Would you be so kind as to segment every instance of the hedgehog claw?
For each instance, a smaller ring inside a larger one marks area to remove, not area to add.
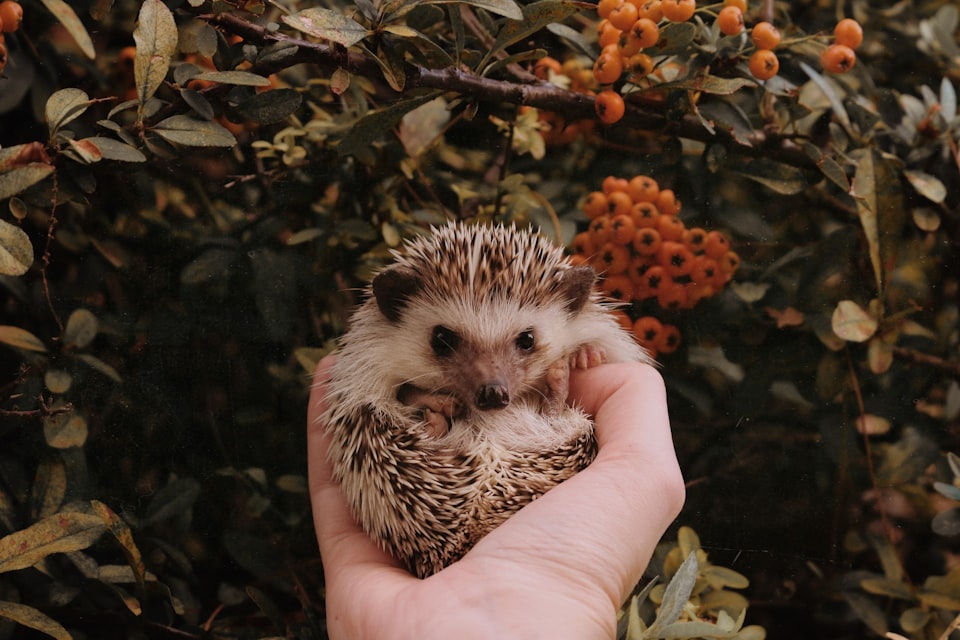
[[[592,344],[580,345],[569,357],[570,363],[570,368],[587,369],[602,365],[606,360],[606,352],[601,348]]]
[[[560,413],[565,406],[569,388],[570,360],[563,357],[552,364],[547,371],[545,378],[546,388],[544,395],[543,412],[549,414]]]

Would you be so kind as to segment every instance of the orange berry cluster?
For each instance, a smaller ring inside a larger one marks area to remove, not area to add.
[[[854,51],[862,42],[863,32],[861,25],[854,19],[846,18],[837,23],[834,30],[834,43],[828,46],[821,55],[820,60],[821,68],[830,73],[844,73],[853,68],[856,58]],[[750,57],[748,64],[751,74],[759,80],[767,80],[775,76],[779,70],[779,61],[773,50],[780,42],[780,33],[770,22],[759,22],[752,28],[751,37],[757,49]],[[719,26],[721,31],[727,35],[735,35],[741,32],[732,26],[738,12],[732,5],[745,0],[728,0],[718,16],[718,21],[725,19]],[[742,26],[742,10],[738,15]],[[730,32],[723,25],[729,25]]]
[[[682,206],[671,189],[660,189],[658,183],[649,176],[639,175],[629,179],[609,176],[603,181],[602,190],[591,192],[584,201],[583,210],[590,222],[588,229],[574,236],[572,261],[576,264],[590,264],[601,276],[601,288],[609,296],[627,303],[655,300],[662,309],[672,311],[692,308],[701,300],[715,295],[726,285],[740,264],[739,256],[731,250],[728,238],[721,232],[687,227],[678,216]],[[680,330],[649,315],[633,320],[625,311],[617,311],[619,319],[635,336],[640,343],[654,354],[673,352],[680,344]]]
[[[642,79],[654,69],[654,60],[642,50],[655,46],[659,40],[661,20],[681,22],[689,20],[696,10],[696,0],[600,0],[597,6],[598,15],[602,19],[598,26],[598,41],[602,49],[594,64],[593,75],[598,83],[606,86],[597,95],[595,106],[598,119],[605,124],[612,124],[620,120],[626,111],[623,97],[610,86],[619,80],[624,73],[635,79]]]
[[[2,73],[7,63],[8,57],[8,51],[5,40],[5,34],[13,33],[19,29],[21,25],[23,17],[23,10],[21,5],[14,0],[3,0],[0,4],[0,73]]]
[[[828,46],[822,53],[820,59],[821,65],[824,70],[831,73],[844,73],[852,69],[856,61],[855,51],[863,41],[863,31],[861,26],[855,19],[847,18],[839,21],[834,30],[834,43]]]

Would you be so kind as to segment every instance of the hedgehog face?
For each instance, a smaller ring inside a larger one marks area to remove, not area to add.
[[[589,293],[594,277],[593,272],[568,269],[558,274],[557,281],[570,283],[536,303],[491,291],[477,295],[468,291],[432,290],[419,274],[407,268],[394,266],[380,273],[373,283],[374,298],[383,320],[408,339],[391,344],[392,368],[398,375],[398,399],[405,404],[415,397],[453,398],[463,411],[497,411],[517,402],[540,403],[545,397],[544,381],[548,366],[567,355],[570,319],[583,307],[582,291]]]

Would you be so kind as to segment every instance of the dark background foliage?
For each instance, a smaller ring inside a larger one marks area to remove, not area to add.
[[[24,25],[4,38],[10,54],[0,85],[0,265],[0,637],[101,637],[324,637],[322,576],[305,486],[304,417],[311,367],[335,342],[367,278],[402,238],[448,218],[536,225],[566,244],[587,225],[580,203],[609,176],[649,175],[681,196],[685,225],[724,230],[742,261],[732,284],[691,311],[656,312],[681,329],[683,347],[661,358],[689,500],[677,523],[695,528],[711,562],[749,577],[747,622],[764,626],[769,637],[870,637],[890,630],[914,638],[939,638],[960,610],[960,571],[957,567],[958,431],[958,203],[960,199],[957,10],[950,1],[756,2],[748,9],[748,25],[771,18],[784,32],[779,77],[755,83],[745,68],[751,45],[710,31],[717,6],[700,3],[689,38],[659,62],[675,82],[628,96],[627,116],[617,125],[587,127],[573,142],[529,154],[544,133],[523,120],[520,105],[555,111],[571,122],[593,119],[592,96],[535,80],[532,62],[547,53],[561,60],[595,51],[596,15],[590,6],[558,1],[535,4],[524,23],[540,27],[499,45],[507,20],[470,2],[397,10],[401,5],[358,3],[345,13],[370,30],[350,47],[293,30],[281,17],[308,8],[294,3],[68,2],[23,0]],[[817,72],[816,56],[843,15],[858,18],[866,34],[854,71],[839,77]],[[157,85],[145,89],[133,70],[152,45],[134,44],[134,28],[161,27],[166,14],[174,21],[174,45]],[[847,299],[874,320],[838,338],[833,313]],[[444,73],[455,54],[470,74]],[[650,572],[671,573],[659,555]]]

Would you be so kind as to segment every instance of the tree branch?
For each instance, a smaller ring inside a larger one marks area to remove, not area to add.
[[[457,93],[479,101],[524,105],[560,113],[569,121],[595,118],[594,96],[567,90],[546,82],[516,82],[482,77],[454,68],[432,69],[408,62],[405,67],[406,85],[402,93],[391,92],[397,100],[418,89],[436,89]],[[735,153],[746,156],[770,158],[800,168],[815,169],[815,163],[785,135],[757,129],[751,137],[749,146],[718,126],[713,133],[707,130],[694,114],[686,114],[679,118],[668,118],[665,113],[631,101],[628,96],[627,110],[623,119],[609,129],[611,137],[630,130],[641,130],[676,136],[709,144],[722,144]],[[251,23],[228,13],[201,16],[213,25],[242,37],[249,42],[260,46],[283,43],[297,47],[297,51],[279,61],[254,65],[251,71],[267,76],[299,63],[313,64],[330,73],[340,68],[364,77],[379,78],[382,72],[376,62],[365,55],[338,47],[297,38]]]

